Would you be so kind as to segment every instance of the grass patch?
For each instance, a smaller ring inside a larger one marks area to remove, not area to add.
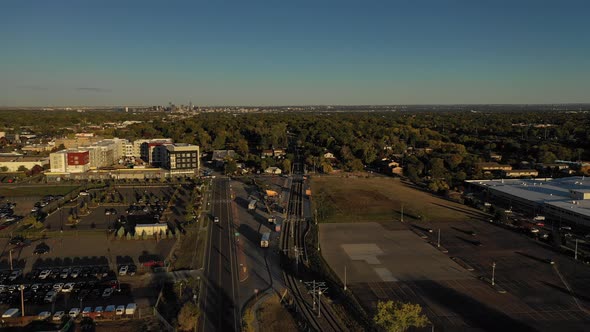
[[[191,265],[193,260],[193,256],[195,251],[198,237],[198,229],[194,228],[188,229],[186,234],[181,236],[180,243],[176,249],[173,255],[174,259],[173,268],[174,270],[191,269]]]
[[[320,222],[365,222],[374,221],[378,222],[397,221],[401,220],[401,211],[403,205],[404,221],[463,221],[470,218],[478,217],[479,212],[458,203],[451,202],[428,193],[411,187],[403,183],[398,178],[376,177],[365,178],[359,177],[313,177],[311,183],[313,195],[312,200]]]
[[[11,197],[34,196],[57,195],[65,195],[80,187],[78,186],[57,186],[43,185],[41,186],[4,186],[0,187],[0,196]]]
[[[259,330],[274,331],[281,331],[285,332],[292,331],[298,331],[296,322],[292,316],[287,310],[286,308],[281,305],[279,297],[275,294],[266,299],[258,308],[256,312],[256,317],[258,321]]]

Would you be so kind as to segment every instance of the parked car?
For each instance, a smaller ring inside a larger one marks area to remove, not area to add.
[[[106,288],[103,292],[102,297],[105,298],[110,298],[112,295],[114,291],[114,289],[112,288]]]
[[[135,312],[137,308],[137,304],[135,303],[129,303],[126,308],[125,310],[125,314],[128,315],[134,315]]]
[[[40,313],[39,313],[37,317],[37,320],[45,320],[51,317],[52,315],[52,313],[48,311],[44,311]]]
[[[72,292],[73,289],[75,284],[73,283],[67,283],[62,287],[61,292],[65,293],[69,293]]]
[[[61,271],[60,276],[60,278],[64,279],[68,278],[68,277],[70,273],[70,269],[69,268],[65,268]]]
[[[61,321],[64,316],[65,316],[65,312],[63,311],[58,311],[54,313],[52,320],[55,321]]]
[[[61,292],[62,288],[64,287],[64,283],[57,283],[53,285],[53,289],[57,292]]]
[[[18,317],[20,313],[20,309],[16,308],[10,308],[2,314],[2,318]]]
[[[47,303],[51,303],[55,301],[57,296],[57,292],[55,291],[48,291],[45,296],[44,298],[44,302]]]
[[[129,265],[128,269],[127,274],[128,275],[132,276],[136,274],[137,268],[135,265]]]
[[[122,276],[126,275],[128,271],[129,267],[126,265],[124,265],[120,267],[119,271],[119,275]]]
[[[68,314],[69,314],[70,317],[75,319],[80,313],[80,309],[78,308],[71,308]]]
[[[22,270],[16,270],[12,271],[8,278],[9,281],[14,281],[19,278],[22,274]]]
[[[85,317],[87,317],[93,312],[92,307],[85,307],[82,312],[82,316]]]
[[[103,314],[104,310],[103,306],[97,306],[94,310],[94,314],[97,316],[101,316]]]
[[[116,311],[115,312],[117,316],[120,316],[124,314],[125,313],[125,309],[126,309],[125,305],[120,305],[116,307]]]
[[[78,278],[78,277],[80,274],[81,269],[79,268],[74,268],[70,274],[70,277],[74,278]]]

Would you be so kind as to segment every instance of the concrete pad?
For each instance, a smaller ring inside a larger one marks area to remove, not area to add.
[[[378,223],[363,223],[320,224],[320,239],[323,256],[342,280],[344,279],[344,267],[346,266],[348,283],[363,282],[382,282],[416,280],[457,280],[472,279],[473,277],[447,256],[409,230],[387,230]]]

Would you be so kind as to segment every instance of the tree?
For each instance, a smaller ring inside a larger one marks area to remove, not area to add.
[[[374,322],[384,330],[388,332],[402,332],[407,330],[411,327],[425,327],[428,322],[428,320],[426,316],[422,314],[422,307],[418,304],[405,303],[396,301],[389,301],[379,301],[377,314],[373,318]]]
[[[26,166],[22,165],[18,167],[17,171],[20,172],[27,172],[28,170],[28,168]]]
[[[189,301],[183,305],[178,315],[178,322],[180,330],[187,331],[193,330],[197,323],[200,316],[200,311],[198,305],[191,301]]]
[[[4,166],[2,166],[1,168],[0,166],[0,171],[3,172],[7,172],[8,171],[8,167]]]

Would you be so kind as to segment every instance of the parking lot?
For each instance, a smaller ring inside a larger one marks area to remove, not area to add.
[[[96,308],[101,306],[105,308],[109,305],[124,305],[135,302],[131,289],[131,285],[126,282],[119,282],[119,278],[124,278],[128,281],[135,277],[138,268],[134,265],[117,266],[120,271],[111,271],[106,259],[59,261],[59,267],[54,263],[50,265],[46,262],[41,262],[32,270],[23,275],[21,270],[7,271],[0,273],[0,309],[6,310],[10,307],[20,308],[21,295],[25,304],[25,315],[35,315],[43,311],[48,311],[52,313],[63,311],[68,312],[73,308],[79,308],[81,312],[86,307]],[[82,263],[86,265],[73,265]]]
[[[322,225],[321,238],[324,258],[330,247],[344,251],[347,243],[378,243],[378,247],[386,246],[381,254],[367,249],[351,259],[342,259],[334,264],[327,258],[333,269],[342,277],[344,265],[347,265],[349,286],[364,307],[373,313],[378,300],[393,299],[420,303],[438,330],[478,328],[486,330],[530,330],[553,331],[557,330],[582,331],[590,321],[584,308],[589,304],[590,294],[587,283],[590,278],[590,268],[586,265],[552,251],[547,245],[522,234],[515,233],[483,220],[473,220],[464,222],[424,222],[414,226],[400,223],[386,225],[390,231],[374,232],[370,226],[362,232],[349,230],[345,224],[335,225]],[[410,247],[428,245],[436,252],[399,250],[398,246],[405,241],[392,234],[402,230],[412,230],[413,242],[421,242]],[[361,261],[370,260],[376,257],[386,270],[370,273],[372,277],[365,280],[355,275],[356,267]],[[441,233],[441,246],[448,250],[447,264],[441,261],[440,252],[436,248],[439,228]],[[452,268],[456,275],[442,275],[432,270],[441,264]],[[492,264],[495,264],[494,281],[500,288],[491,287]],[[464,266],[457,265],[450,257],[462,260]],[[507,293],[498,293],[501,288]],[[428,238],[423,239],[414,232]],[[323,226],[332,226],[329,230]]]

